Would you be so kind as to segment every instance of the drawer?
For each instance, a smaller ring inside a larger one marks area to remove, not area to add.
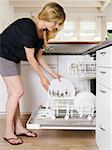
[[[96,127],[96,142],[98,146],[99,150],[112,150],[112,139],[111,134],[109,130],[104,130],[101,124],[100,123],[97,129]]]
[[[96,113],[97,111],[96,116],[96,120],[98,124],[99,121],[102,126],[102,128],[107,129],[109,129],[111,132],[111,127],[112,121],[111,123],[112,119],[111,115],[112,113],[112,90],[108,89],[97,83],[96,88]]]
[[[96,62],[97,66],[110,67],[112,67],[112,46],[105,48],[100,50],[96,52]]]
[[[97,69],[96,74],[96,81],[101,84],[110,89],[112,89],[112,67],[110,70],[110,68],[96,67],[96,71]]]
[[[112,126],[111,128],[112,124],[112,116],[111,118],[112,112],[112,90],[110,90],[97,83],[96,90],[97,88],[96,99],[96,113],[97,111],[96,116],[96,139],[99,149],[100,150],[111,150],[112,148]]]

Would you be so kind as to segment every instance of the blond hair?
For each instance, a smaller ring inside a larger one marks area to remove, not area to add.
[[[49,41],[47,40],[54,38],[56,35],[58,31],[60,31],[64,23],[66,17],[63,7],[58,4],[59,3],[53,2],[49,2],[51,3],[48,3],[44,6],[40,12],[39,11],[38,17],[40,20],[44,20],[50,22],[55,22],[59,23],[59,27],[58,29],[54,29],[53,31],[44,30],[43,33],[44,43],[44,47],[47,48],[48,46],[47,42]]]

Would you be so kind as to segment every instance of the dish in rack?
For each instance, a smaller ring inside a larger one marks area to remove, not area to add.
[[[55,99],[59,99],[62,98],[64,99],[68,98],[66,99],[73,98],[75,95],[76,90],[74,86],[70,80],[65,78],[60,78],[60,80],[56,79],[52,80],[50,83],[50,85],[48,91],[48,95],[53,98]]]

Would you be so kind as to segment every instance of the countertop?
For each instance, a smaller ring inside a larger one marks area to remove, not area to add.
[[[72,51],[64,51],[64,49],[63,50],[56,52],[57,51],[44,52],[44,55],[81,55],[90,54],[94,54],[96,51],[106,47],[112,46],[112,40],[107,40],[103,42],[99,42],[101,43],[97,44],[94,46],[95,42],[94,45],[92,42],[92,46],[91,46],[90,42],[88,46],[88,43],[85,44],[87,47],[91,47],[93,48],[86,49],[86,47],[84,48],[83,49],[84,44],[81,45],[78,43],[78,47],[77,45],[75,45],[76,49],[76,51],[74,51],[74,48],[70,50]],[[68,45],[63,44],[65,45],[62,44],[62,48],[64,46],[65,49],[66,46],[68,50],[69,46],[70,47],[74,46],[72,45],[73,43]],[[27,64],[25,65],[30,64],[26,61],[22,61],[21,64]],[[82,47],[82,48],[79,47],[83,46]],[[57,45],[58,47],[58,44]]]
[[[102,42],[72,42],[66,43],[68,42],[62,43],[64,42],[58,43],[60,42],[56,43],[50,43],[49,45],[49,49],[45,52],[42,54],[47,55],[82,55],[95,53],[96,51],[101,49],[112,45],[112,40],[106,40]]]
[[[112,46],[112,40],[106,40],[102,42],[101,42],[95,46],[89,49],[82,54],[84,54],[93,53],[99,50],[107,47]]]

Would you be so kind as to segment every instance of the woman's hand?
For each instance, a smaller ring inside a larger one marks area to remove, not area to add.
[[[40,49],[37,56],[37,59],[40,65],[51,75],[54,79],[57,78],[60,80],[60,79],[62,76],[55,72],[49,67],[44,58],[42,54],[43,50],[44,49]]]
[[[63,77],[59,74],[55,72],[53,72],[52,76],[54,79],[58,79],[61,80],[59,79]]]
[[[48,79],[44,76],[42,76],[41,79],[41,83],[43,87],[44,87],[47,92],[50,84],[50,83]]]

